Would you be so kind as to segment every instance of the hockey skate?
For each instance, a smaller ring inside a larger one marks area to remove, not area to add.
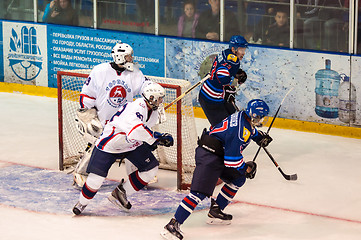
[[[83,205],[79,203],[81,202],[77,202],[75,206],[73,208],[73,213],[76,215],[80,215],[87,205]]]
[[[122,179],[121,183],[116,187],[108,197],[108,200],[115,205],[121,209],[124,210],[128,211],[130,209],[132,205],[131,204],[127,199],[126,192],[124,188],[123,187],[124,179]]]
[[[211,200],[211,206],[208,214],[208,218],[207,223],[210,224],[214,224],[227,225],[231,224],[232,216],[232,215],[224,213],[219,207],[215,200],[212,197]]]
[[[183,239],[182,231],[180,229],[180,223],[174,218],[172,218],[169,223],[165,226],[163,231],[161,232],[161,236],[166,239],[171,240],[176,240]]]

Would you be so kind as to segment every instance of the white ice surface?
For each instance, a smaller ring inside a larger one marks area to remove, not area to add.
[[[186,239],[239,239],[246,240],[265,239],[269,240],[280,239],[334,239],[357,240],[361,239],[361,140],[272,128],[270,133],[274,140],[268,148],[285,173],[290,174],[297,173],[299,179],[295,182],[286,181],[265,154],[261,152],[257,159],[258,171],[255,179],[247,181],[237,194],[234,203],[226,208],[226,212],[232,214],[234,218],[230,226],[210,226],[205,223],[207,210],[195,211],[181,227]],[[71,214],[52,214],[11,207],[0,203],[0,239],[45,239],[49,240],[68,239],[84,240],[101,239],[161,239],[159,232],[172,216],[172,214],[145,216],[118,216],[114,217],[94,216],[75,217]],[[56,99],[11,93],[0,93],[0,167],[15,163],[56,170],[58,166],[57,109]],[[153,186],[173,190],[176,186],[175,173],[161,170],[158,175],[159,182]],[[118,180],[124,173],[122,167],[113,166],[109,178]],[[246,160],[252,160],[257,148],[256,144],[251,144],[244,152]],[[198,132],[204,127],[209,127],[205,119],[197,119]],[[70,209],[75,203],[69,202]],[[219,187],[215,190],[218,194]]]

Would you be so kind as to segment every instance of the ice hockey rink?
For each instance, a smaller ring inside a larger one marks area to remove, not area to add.
[[[52,240],[63,239],[89,240],[96,239],[161,239],[160,232],[172,216],[179,202],[188,192],[176,192],[176,173],[162,170],[158,174],[159,182],[139,193],[130,213],[122,213],[105,199],[116,182],[109,180],[84,211],[84,216],[74,216],[71,211],[77,200],[79,192],[71,187],[71,175],[58,171],[57,105],[55,98],[30,96],[18,93],[0,93],[0,239]],[[195,211],[181,228],[186,239],[201,239],[284,240],[288,239],[357,240],[361,239],[361,140],[348,138],[272,128],[270,134],[274,140],[268,148],[285,173],[298,175],[298,181],[286,181],[265,153],[261,152],[257,158],[258,170],[255,179],[247,181],[237,194],[232,204],[224,211],[233,215],[232,225],[222,226],[206,225],[208,199],[200,209]],[[113,181],[125,176],[123,167],[113,166],[109,178]],[[258,146],[254,142],[244,152],[245,160],[252,160]],[[198,131],[208,126],[208,121],[198,118],[196,122]],[[162,195],[169,196],[177,201],[165,203]]]

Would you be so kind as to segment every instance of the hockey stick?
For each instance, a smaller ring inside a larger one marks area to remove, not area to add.
[[[267,154],[271,160],[280,172],[285,179],[287,180],[296,181],[297,179],[297,174],[288,175],[284,173],[278,164],[273,157],[265,147],[263,147],[264,150]]]
[[[233,105],[236,110],[236,112],[239,112],[240,111],[235,102],[235,100],[233,100],[232,103]]]
[[[164,106],[164,110],[168,109],[169,107],[180,100],[186,95],[194,89],[200,85],[207,80],[210,76],[208,73],[205,77],[198,82],[183,93],[180,95],[165,107]]]
[[[282,105],[284,101],[288,95],[293,89],[292,87],[286,94],[281,102],[281,103],[278,108],[275,114],[267,131],[267,135],[269,133],[272,126],[275,120],[276,119]],[[260,151],[261,147],[262,146],[260,146],[257,151],[253,159],[253,161],[255,161]]]

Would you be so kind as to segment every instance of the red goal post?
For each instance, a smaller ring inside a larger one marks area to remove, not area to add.
[[[188,94],[181,100],[174,104],[166,110],[167,121],[158,125],[153,129],[157,131],[171,133],[174,138],[175,142],[174,146],[168,148],[160,146],[153,152],[160,164],[160,168],[177,171],[177,188],[180,190],[189,189],[195,164],[194,156],[197,143],[197,132],[196,128],[191,94]],[[75,117],[76,111],[79,107],[79,95],[83,85],[91,70],[81,70],[57,71],[58,97],[58,117],[59,139],[59,169],[62,170],[70,165],[76,164],[82,156],[87,145],[84,139],[78,132],[75,125]],[[184,80],[158,77],[150,76],[146,76],[151,80],[159,83],[166,89],[166,95],[164,101],[165,106],[184,92],[191,86],[189,82]]]

